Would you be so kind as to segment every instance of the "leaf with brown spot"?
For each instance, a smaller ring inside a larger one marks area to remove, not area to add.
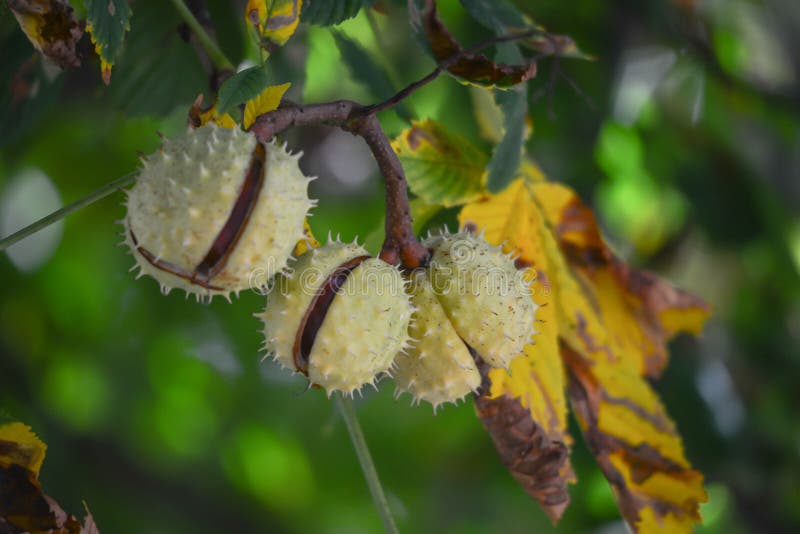
[[[73,9],[66,0],[8,0],[8,6],[16,18],[21,28],[36,49],[41,52],[59,66],[64,68],[81,66],[76,51],[76,45],[82,35],[83,31],[74,17]]]
[[[261,40],[261,46],[270,53],[286,43],[294,34],[298,25],[303,5],[303,0],[248,0],[245,10],[245,20],[254,27]]]
[[[433,0],[426,0],[420,12],[411,2],[413,24],[418,24],[427,39],[427,43],[435,59],[440,63],[448,60],[460,54],[460,58],[446,68],[449,73],[468,82],[484,86],[493,86],[501,88],[507,88],[524,82],[534,77],[537,71],[536,61],[520,65],[497,64],[484,54],[476,53],[465,53],[465,49],[456,39],[440,19],[436,5]]]
[[[623,517],[636,532],[663,530],[688,533],[699,519],[698,505],[706,499],[701,474],[690,467],[674,425],[646,378],[657,378],[668,361],[666,341],[679,332],[698,333],[711,309],[699,299],[666,283],[650,273],[633,269],[614,256],[603,240],[591,211],[570,189],[523,171],[505,192],[465,206],[460,215],[461,225],[484,231],[487,240],[517,251],[519,266],[536,275],[533,297],[540,306],[536,320],[545,320],[535,344],[526,348],[525,355],[512,362],[511,374],[492,369],[489,399],[505,403],[501,406],[516,418],[520,406],[528,408],[530,418],[555,442],[560,428],[566,436],[565,424],[558,426],[546,406],[560,406],[565,381],[574,411],[594,455],[613,488]],[[503,459],[521,447],[510,438],[520,433],[487,424]],[[541,449],[537,435],[529,434],[531,451]],[[566,472],[560,482],[566,484]]]
[[[397,154],[404,168],[410,190],[428,204],[450,207],[474,200],[484,195],[487,159],[484,153],[467,139],[460,135],[447,129],[444,125],[429,119],[424,121],[412,121],[412,127],[401,132],[392,142],[392,147]]]

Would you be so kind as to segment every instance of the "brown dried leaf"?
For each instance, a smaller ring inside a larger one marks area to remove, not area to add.
[[[569,503],[567,484],[575,479],[569,460],[569,448],[563,441],[553,440],[539,423],[532,419],[529,409],[524,406],[519,398],[506,395],[492,397],[489,393],[490,384],[486,367],[479,362],[484,380],[483,393],[476,397],[475,402],[478,414],[492,439],[504,465],[525,490],[536,500],[554,523],[560,519]]]
[[[62,68],[75,67],[81,66],[76,51],[76,45],[83,32],[74,17],[73,9],[66,0],[8,0],[8,4],[23,31],[34,46],[38,50]]]
[[[469,82],[485,86],[509,87],[526,81],[535,76],[537,69],[535,61],[525,65],[509,65],[496,63],[486,56],[478,53],[464,53],[464,49],[440,19],[436,5],[433,0],[427,0],[421,14],[420,20],[422,28],[427,36],[430,48],[436,60],[440,63],[450,59],[459,54],[463,54],[456,62],[447,68],[448,72]]]
[[[534,275],[533,298],[539,304],[537,329],[541,331],[534,345],[526,347],[525,354],[511,363],[511,374],[499,369],[490,371],[486,397],[479,399],[479,410],[506,464],[519,480],[519,467],[514,461],[521,454],[546,454],[550,451],[540,436],[569,445],[561,409],[566,381],[572,406],[594,456],[615,491],[622,515],[635,532],[690,532],[699,518],[698,505],[706,499],[701,473],[691,469],[675,426],[646,378],[657,378],[668,361],[667,340],[680,331],[698,333],[711,310],[700,299],[673,287],[649,273],[633,269],[615,257],[603,241],[592,212],[569,188],[521,171],[521,177],[501,193],[464,206],[459,218],[463,227],[484,231],[487,240],[517,251],[519,267]],[[570,472],[562,470],[556,478],[553,471],[542,471],[536,475],[566,486]],[[531,492],[547,509],[546,497]],[[504,409],[509,412],[509,420],[502,419]],[[523,416],[531,421],[529,426],[523,426]]]

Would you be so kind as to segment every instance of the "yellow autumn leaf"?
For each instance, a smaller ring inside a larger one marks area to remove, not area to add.
[[[656,394],[645,377],[657,378],[667,361],[666,341],[679,330],[697,331],[710,311],[701,301],[668,285],[648,273],[632,269],[613,256],[603,241],[591,210],[568,188],[550,182],[531,185],[535,200],[542,210],[565,262],[555,283],[567,328],[562,331],[562,352],[568,365],[574,407],[578,419],[605,475],[612,483],[624,516],[635,529],[643,517],[652,512],[659,523],[669,520],[683,526],[678,531],[690,532],[695,521],[699,521],[698,505],[706,500],[701,474],[691,469],[674,425]],[[692,316],[697,323],[690,325],[687,320],[665,327],[659,321],[665,310],[696,310]]]
[[[630,268],[613,255],[602,239],[592,212],[569,188],[547,181],[533,162],[524,162],[518,178],[502,193],[463,207],[459,222],[470,230],[483,231],[488,241],[502,244],[518,253],[518,265],[535,275],[533,298],[543,307],[537,310],[537,343],[526,348],[525,355],[514,361],[510,372],[491,370],[491,397],[517,398],[528,409],[534,422],[548,430],[548,436],[566,435],[564,389],[568,381],[572,407],[603,473],[612,484],[624,518],[638,532],[650,532],[665,526],[677,532],[689,532],[699,519],[698,504],[706,499],[701,474],[691,469],[674,425],[645,376],[657,378],[667,361],[666,341],[679,331],[698,332],[710,310],[698,299],[669,286],[651,274]]]
[[[11,465],[16,465],[24,468],[32,473],[34,478],[38,477],[39,472],[46,453],[46,445],[34,434],[29,426],[19,422],[0,424],[0,466],[7,467]]]
[[[302,0],[248,0],[245,11],[245,19],[255,27],[261,37],[273,45],[281,46],[285,44],[295,32],[299,22],[300,14],[302,10]]]
[[[518,401],[521,406],[528,410],[530,418],[541,427],[549,440],[569,445],[572,441],[567,431],[566,377],[559,352],[557,308],[550,282],[551,267],[543,247],[544,237],[540,234],[545,231],[544,222],[523,180],[517,180],[501,193],[484,201],[466,205],[459,214],[460,226],[483,232],[488,242],[495,244],[504,244],[506,251],[514,250],[519,256],[516,261],[519,266],[528,268],[526,274],[533,280],[531,288],[532,297],[539,306],[536,313],[536,343],[525,347],[525,354],[512,362],[509,371],[493,368],[489,373],[491,385],[489,397],[495,399],[505,396]],[[565,461],[557,472],[557,479],[547,486],[547,492],[532,493],[552,519],[558,519],[568,503],[566,484],[574,481],[575,477],[569,462]],[[553,498],[554,486],[558,487],[561,499]]]
[[[269,86],[264,89],[259,95],[247,101],[245,106],[243,122],[243,127],[248,130],[259,115],[272,111],[278,108],[282,98],[285,93],[292,84],[288,82],[280,85]]]
[[[507,394],[519,399],[524,406],[530,410],[532,418],[544,427],[551,437],[569,442],[566,432],[567,406],[564,392],[566,381],[558,350],[558,325],[549,281],[550,271],[546,256],[541,248],[542,238],[539,233],[544,230],[544,223],[523,182],[519,181],[489,201],[465,206],[458,217],[462,226],[476,225],[490,244],[503,244],[506,252],[513,250],[519,255],[516,263],[527,268],[527,274],[533,281],[531,288],[532,297],[539,306],[536,316],[536,343],[525,348],[525,357],[517,358],[511,365],[510,374],[502,369],[494,369],[490,372],[492,397]],[[532,382],[537,383],[532,395]]]
[[[203,96],[201,93],[195,101],[189,111],[189,117],[191,126],[198,128],[212,122],[221,127],[231,129],[238,126],[234,119],[228,114],[219,115],[217,112],[217,106],[216,102],[208,109],[202,109]]]
[[[312,248],[317,248],[321,246],[320,242],[315,237],[313,234],[307,218],[304,221],[303,233],[305,237],[297,242],[294,249],[293,254],[296,257],[303,254]]]

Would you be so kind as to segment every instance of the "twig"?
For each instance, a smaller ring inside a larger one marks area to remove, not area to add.
[[[406,178],[400,161],[374,114],[369,114],[359,120],[351,121],[347,129],[363,138],[372,152],[384,177],[386,202],[385,240],[379,257],[390,264],[401,263],[404,267],[412,269],[426,264],[430,253],[417,239],[414,232],[407,192]]]
[[[217,44],[206,31],[185,3],[181,0],[170,0],[173,5],[184,21],[194,33],[216,68],[219,70],[235,70],[234,66],[223,53]]]
[[[563,69],[559,67],[559,76],[567,82],[572,89],[579,97],[583,98],[584,101],[591,110],[597,112],[599,108],[594,101],[580,86],[573,78],[566,74],[567,73]]]
[[[350,437],[376,508],[380,516],[387,534],[399,534],[384,492],[353,406],[352,400],[337,393],[334,397],[334,401],[344,420]]]
[[[17,242],[63,219],[67,216],[113,193],[132,182],[135,179],[136,173],[132,172],[121,177],[109,183],[86,196],[44,217],[16,232],[0,240],[0,252]]]
[[[377,118],[369,108],[352,101],[345,100],[313,105],[284,107],[258,117],[250,129],[260,140],[265,141],[284,130],[291,127],[314,124],[325,124],[338,127],[363,138],[369,147],[384,178],[386,193],[386,237],[379,257],[391,264],[401,262],[404,267],[415,268],[424,264],[427,260],[429,253],[415,237],[410,213],[406,180],[402,166]]]

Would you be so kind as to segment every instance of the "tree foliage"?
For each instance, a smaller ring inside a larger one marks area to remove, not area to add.
[[[401,530],[428,530],[440,524],[496,531],[524,523],[534,529],[586,529],[620,517],[634,532],[722,530],[745,520],[752,529],[785,530],[798,519],[790,389],[800,257],[795,160],[800,70],[792,59],[788,23],[740,0],[729,11],[685,1],[661,6],[533,6],[523,2],[294,0],[92,2],[5,0],[1,18],[0,181],[4,214],[46,193],[12,177],[28,165],[41,168],[67,202],[135,169],[138,153],[158,149],[157,131],[169,137],[211,122],[303,148],[303,169],[322,178],[313,187],[321,202],[294,251],[297,256],[319,245],[314,234],[365,235],[369,251],[410,271],[425,264],[417,236],[448,227],[471,231],[514,256],[516,266],[532,283],[537,335],[507,370],[479,366],[484,381],[473,400],[488,439],[470,409],[449,407],[432,420],[387,399],[388,379],[359,406],[384,479],[409,511]],[[366,500],[331,494],[333,482],[361,488],[346,447],[332,441],[327,402],[314,390],[297,399],[291,395],[303,385],[258,362],[252,314],[263,296],[249,293],[230,306],[193,307],[123,276],[129,260],[111,248],[119,211],[110,205],[70,217],[59,249],[36,249],[36,235],[9,248],[5,276],[0,368],[0,410],[42,431],[64,467],[86,458],[85,442],[94,442],[100,460],[83,485],[72,485],[73,465],[44,493],[38,478],[45,447],[21,422],[0,425],[0,527],[94,533],[92,514],[82,524],[65,512],[85,497],[107,531],[135,531],[162,514],[176,531],[199,528],[322,530],[336,524],[378,527]],[[179,497],[200,516],[143,511],[137,500]],[[119,484],[103,473],[110,465],[133,474],[147,490],[102,490]],[[654,274],[676,279],[707,299],[719,314],[700,343],[676,335],[700,335],[712,306]],[[450,492],[455,503],[480,503],[456,518],[437,505]],[[1,235],[7,236],[24,223],[3,214]],[[530,511],[512,477],[545,511]],[[425,488],[403,482],[411,471],[430,482]],[[673,348],[707,358],[676,357],[666,366]],[[31,507],[18,514],[9,502]],[[513,476],[493,475],[501,465]]]

